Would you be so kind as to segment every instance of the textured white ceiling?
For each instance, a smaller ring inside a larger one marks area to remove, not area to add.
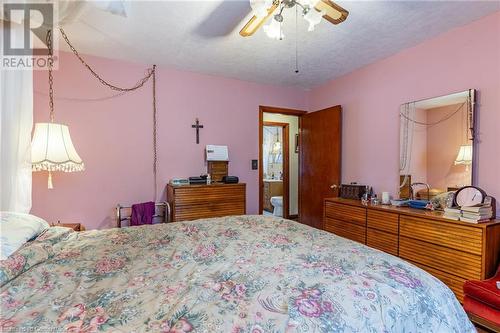
[[[92,6],[83,11],[78,19],[64,28],[80,52],[100,56],[150,64],[166,65],[181,69],[263,83],[309,88],[383,58],[458,26],[466,24],[500,9],[500,1],[336,1],[351,13],[344,23],[336,26],[324,21],[312,32],[307,32],[307,24],[302,18],[298,19],[298,33],[295,35],[295,9],[285,11],[284,41],[269,40],[261,29],[254,36],[246,38],[240,37],[238,32],[248,18],[250,10],[248,0],[234,1],[132,1],[126,18],[108,13]],[[294,73],[296,37],[298,45],[299,74]],[[59,46],[65,49],[62,41]]]

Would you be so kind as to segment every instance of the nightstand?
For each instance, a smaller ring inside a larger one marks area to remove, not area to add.
[[[51,226],[57,226],[70,228],[76,231],[80,231],[84,230],[83,226],[79,223],[62,223],[58,221],[57,223],[52,223]]]

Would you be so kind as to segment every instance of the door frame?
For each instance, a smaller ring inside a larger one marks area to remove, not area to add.
[[[259,214],[262,214],[263,210],[263,168],[262,170],[263,152],[262,148],[263,142],[263,125],[264,127],[263,114],[266,113],[273,113],[286,115],[297,116],[299,124],[299,144],[300,142],[301,116],[307,113],[307,111],[295,109],[279,108],[281,107],[264,106],[260,105],[259,108],[259,166],[258,170],[259,178]],[[285,178],[284,181],[284,197],[285,195],[285,189],[287,194],[286,211],[285,208],[285,199],[284,201],[283,214],[285,219],[289,217],[289,183],[285,186]],[[287,154],[287,160],[288,162],[286,167],[288,170],[285,174],[288,182],[289,182],[289,159],[289,154]],[[300,167],[300,157],[301,151],[299,148],[299,166],[298,164],[299,172],[298,187],[300,188]],[[300,214],[300,190],[298,192],[299,212]]]

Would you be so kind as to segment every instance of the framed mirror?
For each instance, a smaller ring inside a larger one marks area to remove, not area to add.
[[[400,110],[400,173],[399,178],[400,190],[399,197],[406,200],[411,197],[415,199],[430,200],[435,196],[444,193],[454,191],[463,186],[473,185],[475,130],[475,100],[476,92],[472,89],[448,95],[402,104]],[[412,197],[411,185],[415,183],[421,183],[429,185],[429,190],[424,186],[414,189]]]

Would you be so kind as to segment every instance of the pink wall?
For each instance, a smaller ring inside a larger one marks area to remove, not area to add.
[[[33,173],[33,204],[32,213],[51,221],[75,221],[83,223],[87,228],[103,228],[113,225],[113,208],[118,203],[131,203],[152,200],[152,144],[151,133],[152,119],[150,82],[141,90],[116,98],[99,101],[76,101],[63,98],[98,98],[116,94],[101,85],[87,72],[73,55],[62,52],[58,70],[55,74],[56,120],[69,125],[74,144],[86,165],[86,172],[70,174],[54,173],[54,190],[47,190],[47,173]],[[307,105],[307,92],[295,89],[256,84],[230,79],[179,71],[160,67],[157,77],[159,166],[159,192],[164,199],[164,186],[170,178],[198,175],[205,171],[204,158],[204,148],[206,144],[225,144],[229,146],[230,161],[230,174],[239,176],[241,181],[247,183],[247,213],[258,213],[258,171],[251,171],[251,159],[258,159],[258,105],[266,105],[305,109]],[[143,74],[146,66],[95,57],[86,57],[102,76],[122,86],[132,86]],[[34,78],[35,92],[35,122],[48,121],[46,72],[37,71]],[[191,126],[197,116],[205,127],[201,132],[200,145],[195,145],[195,133]]]
[[[409,168],[405,168],[400,174],[403,175],[407,174],[411,175],[411,182],[427,182],[428,175],[427,164],[428,160],[427,155],[427,145],[428,141],[426,128],[418,125],[413,126],[409,123],[410,130],[412,130],[413,134],[411,149],[411,157],[409,160]],[[426,123],[427,121],[427,112],[423,109],[416,108],[413,116],[416,121]],[[402,129],[401,131],[401,136],[404,135]],[[404,126],[405,122],[400,125]]]
[[[478,89],[479,132],[477,184],[500,200],[500,140],[498,134],[500,119],[500,12],[483,19],[449,32],[316,88],[309,93],[296,89],[275,87],[163,68],[159,68],[158,79],[160,190],[170,177],[195,175],[204,171],[203,148],[205,144],[228,144],[230,151],[230,172],[248,184],[247,195],[248,214],[258,211],[257,172],[250,170],[250,161],[258,156],[258,104],[315,110],[338,104],[343,105],[343,182],[356,181],[373,185],[377,192],[386,191],[397,193],[398,182],[399,128],[399,104],[473,88]],[[151,92],[149,82],[146,88],[122,97],[99,101],[56,100],[56,119],[69,125],[75,146],[86,163],[87,170],[82,173],[54,175],[55,190],[46,190],[46,173],[35,173],[33,181],[33,213],[49,220],[79,221],[89,228],[102,228],[113,225],[113,207],[118,203],[130,203],[152,199],[151,154]],[[56,97],[91,98],[110,96],[112,92],[99,85],[81,66],[73,56],[62,53],[59,71],[55,73]],[[121,85],[133,85],[142,74],[145,66],[107,59],[87,57],[102,75]],[[47,121],[46,72],[35,72],[35,79],[35,100],[35,121]],[[197,116],[206,127],[201,131],[201,145],[194,144],[194,132],[190,126]]]
[[[398,185],[399,123],[398,111],[401,104],[410,101],[418,100],[465,90],[471,88],[478,89],[479,141],[477,152],[478,158],[477,184],[490,194],[500,200],[500,11],[463,27],[457,28],[376,63],[370,65],[313,89],[310,95],[310,109],[315,110],[338,104],[343,105],[343,145],[342,178],[344,182],[356,181],[373,185],[377,192],[388,191],[396,194]]]

